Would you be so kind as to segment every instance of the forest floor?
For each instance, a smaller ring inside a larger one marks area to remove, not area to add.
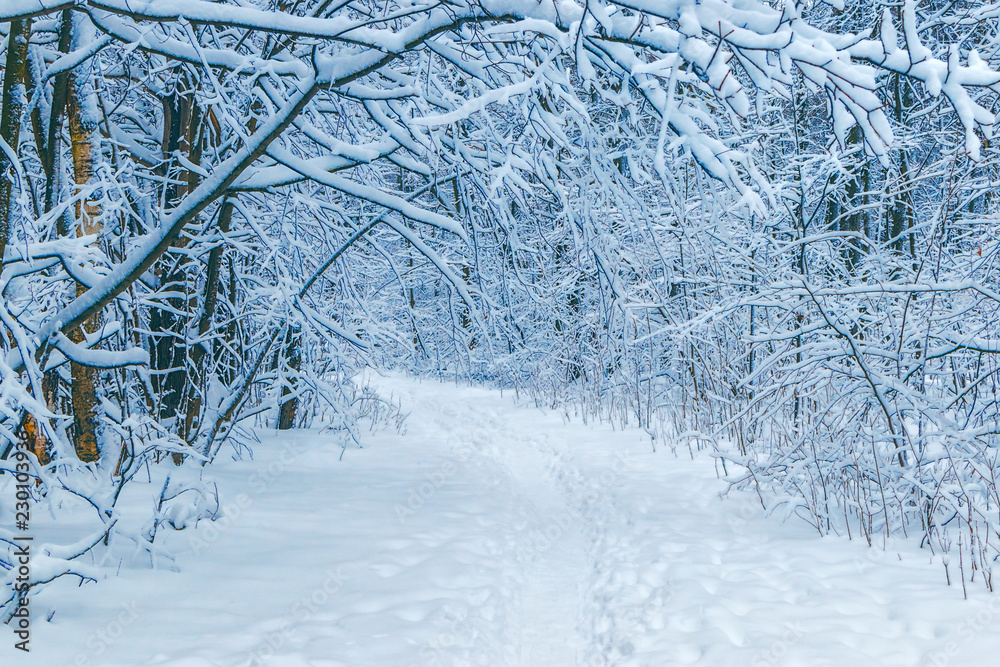
[[[645,432],[592,425],[525,405],[507,393],[395,377],[371,379],[374,386],[408,415],[399,432],[390,427],[364,435],[361,448],[342,449],[332,436],[309,430],[263,434],[252,459],[221,461],[210,468],[224,502],[223,518],[169,534],[168,546],[177,554],[175,565],[155,570],[133,564],[94,586],[58,582],[35,596],[31,656],[14,651],[12,638],[0,644],[0,665],[312,666],[517,665],[547,667],[598,665],[814,666],[997,665],[999,598],[972,584],[964,601],[961,586],[947,587],[941,562],[905,540],[870,549],[864,540],[822,536],[799,518],[766,514],[754,494],[724,493],[712,456],[653,446]]]

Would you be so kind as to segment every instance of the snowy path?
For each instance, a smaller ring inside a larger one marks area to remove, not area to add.
[[[587,571],[585,542],[579,527],[573,522],[570,508],[552,476],[545,468],[545,455],[536,449],[518,453],[517,479],[521,480],[519,492],[530,498],[537,517],[552,522],[535,535],[520,592],[521,606],[517,617],[521,628],[520,665],[557,665],[566,656],[577,656],[583,647],[576,628],[581,610],[579,585]],[[525,484],[525,480],[535,480],[535,485]]]
[[[344,456],[330,438],[307,431],[270,438],[256,448],[255,460],[221,463],[212,472],[231,505],[226,520],[170,535],[174,550],[198,549],[178,557],[179,572],[128,567],[96,587],[52,586],[34,599],[33,652],[28,661],[7,642],[0,646],[0,665],[307,666],[489,666],[562,667],[599,665],[670,666],[996,665],[1000,600],[972,585],[969,602],[943,583],[942,567],[910,544],[893,545],[888,553],[843,539],[821,538],[802,522],[767,518],[751,495],[721,500],[711,458],[652,452],[644,433],[564,422],[561,415],[518,406],[499,392],[385,377],[374,384],[410,413],[402,434],[380,431]],[[43,619],[56,606],[51,623]]]

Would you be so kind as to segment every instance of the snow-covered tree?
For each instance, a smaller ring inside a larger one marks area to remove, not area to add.
[[[745,436],[739,462],[808,508],[821,531],[834,512],[813,495],[837,478],[840,507],[875,526],[873,510],[848,504],[848,494],[872,484],[868,468],[845,478],[845,453],[816,451],[871,441],[878,488],[891,477],[902,517],[970,507],[971,495],[921,495],[930,481],[965,475],[921,467],[942,433],[973,450],[990,441],[995,400],[975,393],[992,381],[993,241],[963,222],[992,213],[992,108],[1000,78],[986,25],[997,25],[995,7],[839,6],[728,0],[647,3],[557,0],[396,1],[7,0],[0,9],[5,41],[0,168],[4,356],[0,361],[4,469],[14,473],[12,451],[27,459],[41,499],[82,498],[95,509],[93,527],[71,546],[50,547],[51,567],[32,584],[67,574],[95,576],[79,562],[96,549],[156,553],[153,540],[172,503],[194,502],[194,517],[215,511],[198,477],[242,421],[257,417],[285,428],[319,414],[350,432],[353,410],[349,377],[358,364],[400,364],[516,384],[558,401],[580,401],[599,414],[713,438],[736,424]],[[158,470],[156,514],[143,526],[126,526],[114,507],[139,468]],[[981,449],[966,459],[979,476]]]

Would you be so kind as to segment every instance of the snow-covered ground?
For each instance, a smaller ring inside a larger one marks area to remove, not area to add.
[[[223,519],[170,535],[180,571],[123,568],[117,577],[79,588],[68,582],[51,586],[33,600],[32,652],[27,659],[6,640],[0,647],[0,665],[341,666],[523,665],[553,667],[578,665],[857,666],[997,664],[1000,599],[973,585],[965,602],[960,587],[946,587],[942,566],[911,544],[892,544],[886,552],[857,541],[820,537],[802,521],[767,517],[752,495],[719,498],[726,485],[717,479],[713,458],[653,450],[645,433],[565,420],[562,415],[522,406],[500,392],[394,377],[372,379],[380,392],[399,401],[408,416],[400,433],[388,429],[367,436],[362,449],[342,450],[331,437],[309,431],[267,436],[249,460],[220,463],[210,469],[228,506]]]

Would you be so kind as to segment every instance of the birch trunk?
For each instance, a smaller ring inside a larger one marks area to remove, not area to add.
[[[82,188],[91,184],[100,158],[99,113],[97,95],[94,85],[93,60],[71,71],[68,88],[68,111],[74,178],[77,187]],[[97,437],[97,393],[98,369],[71,361],[72,388],[71,395],[74,424],[74,447],[80,460],[84,462],[96,461],[99,457]],[[76,230],[79,236],[100,234],[102,226],[100,206],[95,199],[88,197],[77,203],[75,211],[77,221]],[[96,38],[93,25],[85,15],[73,16],[72,31],[72,49],[83,48]],[[84,342],[85,334],[95,332],[100,324],[100,313],[94,313],[79,327],[71,331],[68,336],[75,344]],[[81,297],[89,288],[78,283],[76,287],[76,295]]]

